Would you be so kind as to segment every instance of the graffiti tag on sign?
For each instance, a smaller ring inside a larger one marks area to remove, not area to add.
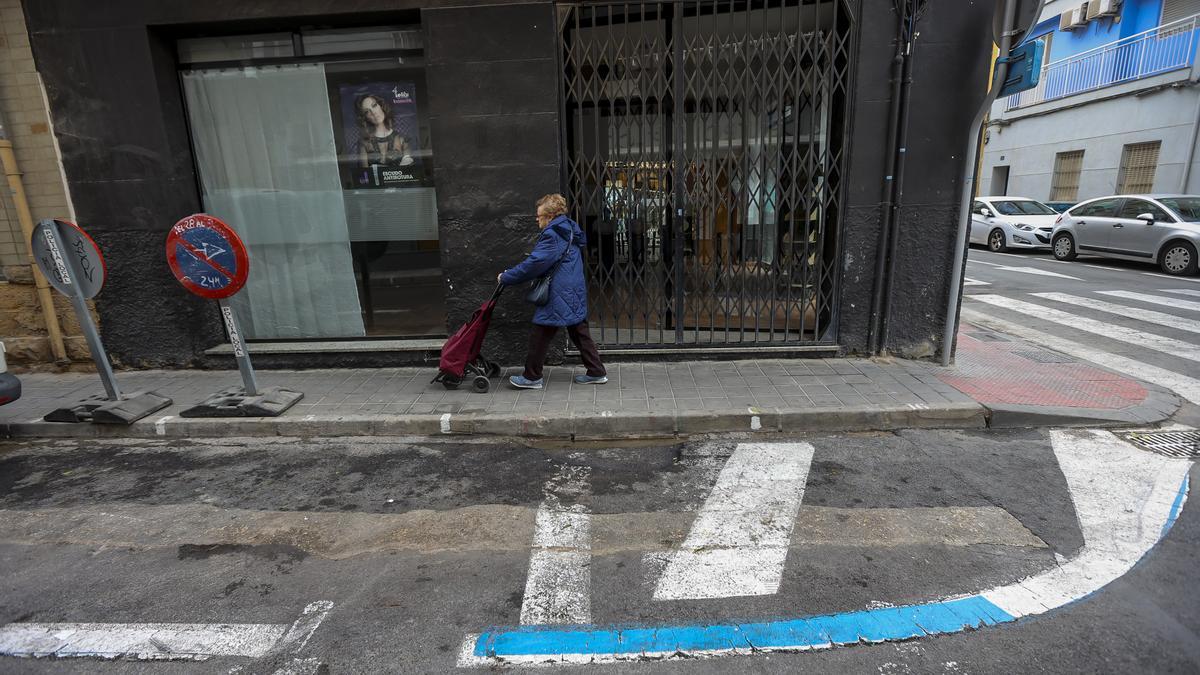
[[[173,226],[167,238],[166,249],[168,264],[175,277],[188,290],[202,297],[213,299],[227,298],[240,290],[246,282],[249,264],[247,250],[237,234],[221,220],[207,214],[195,214],[182,219]]]
[[[232,307],[226,304],[222,303],[221,310],[226,326],[234,353],[234,356],[239,358],[245,356],[245,344],[239,331],[234,316]]]
[[[73,223],[63,220],[42,220],[35,229],[31,241],[35,261],[51,285],[66,295],[73,295],[78,287],[84,298],[93,298],[102,288],[106,274],[105,262],[97,245],[83,230]]]

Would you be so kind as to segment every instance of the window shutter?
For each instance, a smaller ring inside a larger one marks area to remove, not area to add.
[[[1135,194],[1152,192],[1161,142],[1153,142],[1125,145],[1123,149],[1122,158],[1119,172],[1117,190],[1117,194]]]
[[[1058,153],[1056,156],[1050,196],[1050,201],[1077,201],[1080,178],[1084,153],[1083,150]]]
[[[1198,14],[1200,14],[1200,0],[1164,0],[1162,12],[1161,24],[1166,24]]]

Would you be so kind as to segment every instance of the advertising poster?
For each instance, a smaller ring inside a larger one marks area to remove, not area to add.
[[[345,186],[352,189],[390,188],[421,185],[425,177],[420,156],[421,140],[414,82],[371,82],[339,85],[338,90],[340,102],[344,151],[342,165]]]

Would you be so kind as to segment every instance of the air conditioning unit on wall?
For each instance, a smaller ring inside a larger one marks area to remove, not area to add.
[[[1087,4],[1087,18],[1089,21],[1104,17],[1118,15],[1123,0],[1090,0]]]
[[[1060,17],[1060,21],[1059,30],[1073,30],[1087,26],[1086,11],[1087,4],[1082,6],[1066,10]]]

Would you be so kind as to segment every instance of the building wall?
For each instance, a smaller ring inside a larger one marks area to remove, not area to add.
[[[36,71],[20,0],[0,0],[0,111],[14,149],[33,219],[73,217],[40,79]],[[51,362],[52,357],[41,307],[37,301],[27,249],[10,193],[6,184],[0,195],[0,338],[4,339],[10,363],[25,365]],[[66,333],[70,356],[77,360],[86,360],[88,355],[66,298],[57,297],[56,309]]]
[[[1200,168],[1190,146],[1191,135],[1200,104],[1200,86],[1165,89],[1139,96],[1130,96],[1098,101],[1044,115],[1015,119],[1010,124],[989,127],[984,155],[980,194],[995,194],[991,183],[994,166],[1010,166],[1008,194],[1046,200],[1049,196],[1056,153],[1083,149],[1084,153],[1078,200],[1115,193],[1122,150],[1125,144],[1159,140],[1161,147],[1154,188],[1158,192],[1179,192],[1184,166],[1190,161],[1193,165],[1187,192],[1200,192]]]
[[[427,41],[431,125],[434,137],[448,328],[457,326],[490,292],[495,275],[529,248],[533,199],[558,187],[556,24],[552,2],[507,3],[454,0],[279,0],[164,3],[157,0],[128,0],[112,5],[85,0],[42,0],[26,5],[33,46],[46,87],[79,220],[92,233],[110,258],[110,283],[97,298],[106,345],[127,366],[202,366],[204,350],[224,340],[213,305],[183,291],[163,263],[162,241],[172,222],[201,208],[176,70],[175,39],[198,33],[244,33],[312,25],[379,25],[420,10]],[[991,3],[931,3],[922,22],[913,88],[905,199],[892,294],[888,350],[912,356],[931,356],[939,350],[947,294],[963,154],[970,120],[984,93]],[[858,80],[848,83],[850,146],[844,150],[843,243],[839,339],[848,353],[864,350],[878,238],[895,14],[891,0],[851,0],[858,33],[839,57],[855,62]],[[506,298],[488,336],[495,355],[510,362],[523,352],[529,306]],[[371,365],[362,357],[348,356],[344,362],[321,361],[323,365]],[[314,365],[305,356],[290,365]],[[962,94],[946,100],[946,90]]]

